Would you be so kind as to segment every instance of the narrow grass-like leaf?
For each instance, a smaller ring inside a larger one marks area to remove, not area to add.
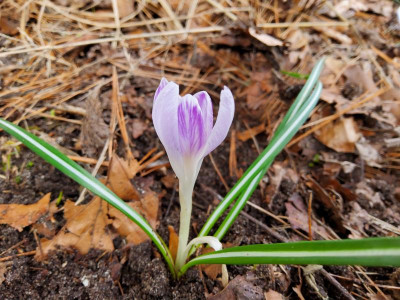
[[[312,89],[314,85],[310,83],[305,85],[298,98],[292,106],[283,121],[283,125],[278,127],[279,131],[277,135],[273,137],[269,145],[252,164],[235,185],[228,193],[224,199],[217,207],[205,223],[198,236],[206,236],[223,213],[239,195],[245,188],[247,188],[253,178],[278,155],[306,120],[319,99],[322,88],[322,84],[319,82],[312,82],[316,85],[310,97],[309,103],[303,109],[299,109],[304,102],[303,97],[307,98],[307,94],[311,93]],[[323,65],[323,60],[321,60],[310,76],[311,80],[317,81]]]
[[[282,70],[280,72],[285,75],[295,78],[300,79],[308,79],[310,75],[308,74],[303,74],[296,72],[294,72]]]
[[[387,266],[400,267],[400,238],[396,238],[370,238],[355,240],[315,241],[308,241],[285,243],[254,245],[234,247],[202,255],[191,260],[180,269],[180,274],[185,273],[188,268],[200,264],[288,264],[303,265],[307,264],[330,265],[352,265],[375,266]]]
[[[103,199],[123,213],[140,227],[151,239],[155,244],[165,259],[172,273],[175,274],[173,262],[169,250],[163,241],[144,218],[117,196],[109,189],[93,176],[79,165],[70,159],[58,150],[37,137],[16,125],[0,118],[0,127],[20,141],[39,156],[45,160],[78,183]]]
[[[258,175],[253,178],[237,200],[229,213],[214,235],[216,237],[220,239],[225,235],[253,193],[259,183],[273,162],[277,154],[273,153],[268,159],[265,164],[264,168],[260,171]],[[291,130],[291,125],[290,120],[296,120],[295,114],[301,111],[307,111],[310,113],[315,106],[319,99],[321,89],[319,89],[317,83],[317,87],[313,94],[307,99],[305,99],[306,93],[300,93],[299,96],[293,105],[294,109],[288,112],[286,116],[278,128],[270,143],[271,146],[278,141],[281,135],[285,133],[287,130]],[[278,153],[286,146],[287,142],[279,146],[280,149]],[[298,106],[297,103],[303,104],[303,107]],[[294,128],[295,134],[298,130],[298,128]],[[309,88],[306,84],[305,89]]]

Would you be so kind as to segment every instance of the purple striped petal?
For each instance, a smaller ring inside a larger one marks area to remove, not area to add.
[[[179,142],[178,119],[178,107],[181,101],[181,97],[179,95],[179,86],[173,82],[169,82],[165,80],[161,82],[159,87],[155,95],[153,105],[152,116],[155,130],[165,148],[172,167],[177,175],[178,177],[182,174],[183,162],[182,154],[181,154]]]
[[[207,92],[202,91],[197,93],[194,96],[197,100],[201,109],[202,113],[203,120],[205,128],[205,133],[207,137],[210,135],[213,127],[213,111],[212,102],[210,97]]]
[[[233,120],[235,108],[234,99],[232,94],[229,88],[225,86],[223,90],[221,91],[220,100],[219,110],[216,122],[207,141],[205,148],[204,156],[205,156],[215,149],[219,145],[220,145],[227,135],[230,127]]]
[[[181,152],[184,156],[192,156],[197,154],[204,146],[207,138],[206,134],[206,130],[204,122],[201,108],[197,100],[194,96],[190,95],[185,95],[182,100],[178,107],[178,125],[179,137]]]
[[[163,78],[158,88],[155,93],[152,115],[155,129],[166,151],[172,167],[179,179],[189,184],[193,184],[197,176],[204,157],[218,146],[225,138],[228,132],[233,119],[234,111],[234,100],[231,92],[226,86],[221,92],[221,98],[218,116],[214,128],[213,125],[213,112],[211,99],[207,93],[203,91],[193,95],[186,95],[180,98],[178,85]]]
[[[158,96],[164,87],[169,83],[167,79],[163,77],[161,80],[161,81],[158,88],[157,89],[155,93],[154,100],[156,100]],[[179,91],[179,88],[178,89]]]

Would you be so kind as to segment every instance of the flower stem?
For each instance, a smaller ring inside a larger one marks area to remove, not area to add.
[[[190,227],[190,223],[192,207],[192,200],[193,184],[185,184],[180,182],[179,187],[179,194],[181,210],[180,211],[180,219],[179,238],[178,249],[176,259],[175,268],[177,272],[185,263],[186,259],[185,254],[185,250],[187,246],[188,242]]]

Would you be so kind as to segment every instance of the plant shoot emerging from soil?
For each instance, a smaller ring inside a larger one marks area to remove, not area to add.
[[[322,90],[322,84],[318,81],[324,62],[323,58],[317,62],[300,93],[277,128],[268,145],[237,182],[211,214],[196,237],[188,244],[192,204],[192,191],[204,157],[218,146],[226,137],[233,118],[235,105],[232,94],[227,87],[222,90],[218,116],[214,125],[211,99],[206,92],[180,97],[178,85],[163,78],[155,94],[153,109],[153,120],[156,131],[165,148],[173,169],[179,180],[179,184],[181,212],[178,251],[175,262],[165,243],[146,219],[91,174],[54,147],[19,126],[0,118],[0,128],[12,135],[41,157],[78,183],[106,201],[138,225],[154,243],[164,258],[173,277],[179,279],[190,267],[200,264],[289,264],[353,265],[376,266],[400,266],[400,238],[369,238],[356,240],[306,241],[271,244],[257,244],[223,249],[220,241],[232,225],[274,160],[298,131],[310,115],[318,101]],[[186,262],[199,245],[206,243],[217,251],[195,257]],[[225,218],[211,237],[210,232],[221,218]],[[228,282],[226,267],[222,268],[223,283]],[[224,211],[229,213],[224,217]]]
[[[217,147],[226,137],[233,119],[235,107],[233,96],[229,88],[225,87],[221,92],[219,111],[215,125],[213,125],[213,109],[211,99],[207,92],[202,91],[192,95],[188,94],[181,97],[179,93],[179,86],[173,82],[169,82],[164,77],[155,93],[152,115],[155,129],[161,141],[165,148],[172,167],[179,180],[179,196],[181,209],[178,251],[176,259],[176,269],[179,270],[185,262],[188,251],[188,242],[192,204],[192,196],[194,185],[204,157]],[[214,238],[208,237],[210,244],[215,244]],[[206,237],[203,237],[202,242],[208,242]]]

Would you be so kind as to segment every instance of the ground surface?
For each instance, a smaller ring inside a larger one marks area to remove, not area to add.
[[[302,240],[396,236],[400,234],[400,192],[399,188],[400,126],[400,23],[396,15],[397,3],[390,1],[219,1],[181,1],[136,2],[132,8],[129,1],[105,1],[95,5],[90,1],[5,1],[0,3],[0,116],[16,123],[56,145],[90,171],[100,158],[105,162],[96,175],[111,182],[115,177],[109,153],[115,153],[122,159],[134,158],[135,172],[120,186],[113,186],[115,193],[124,193],[129,203],[136,203],[164,239],[169,240],[169,225],[178,230],[179,205],[177,195],[177,183],[151,122],[151,111],[154,92],[162,76],[181,84],[181,94],[205,90],[210,93],[217,113],[220,90],[225,84],[233,91],[236,104],[235,118],[227,139],[204,162],[195,188],[192,236],[199,230],[212,210],[265,146],[305,81],[300,77],[309,73],[317,60],[323,56],[327,58],[321,80],[324,86],[319,104],[297,136],[277,158],[246,207],[222,242],[227,246]],[[400,271],[393,268],[329,267],[313,269],[294,266],[228,266],[230,285],[224,291],[218,276],[214,279],[211,271],[193,268],[179,281],[173,280],[156,249],[110,208],[87,193],[77,211],[69,204],[77,201],[83,189],[4,133],[0,131],[0,151],[2,167],[0,171],[0,299],[206,299],[328,299],[400,299]],[[7,221],[7,208],[25,209],[11,204],[34,205],[48,193],[52,193],[40,216]],[[108,134],[114,122],[118,123],[109,144]],[[78,233],[72,230],[77,223],[88,226]],[[93,223],[85,224],[93,210],[96,216]],[[153,201],[153,209],[145,210],[147,201]],[[125,124],[116,118],[118,112],[124,115]],[[110,151],[100,155],[105,144]]]

